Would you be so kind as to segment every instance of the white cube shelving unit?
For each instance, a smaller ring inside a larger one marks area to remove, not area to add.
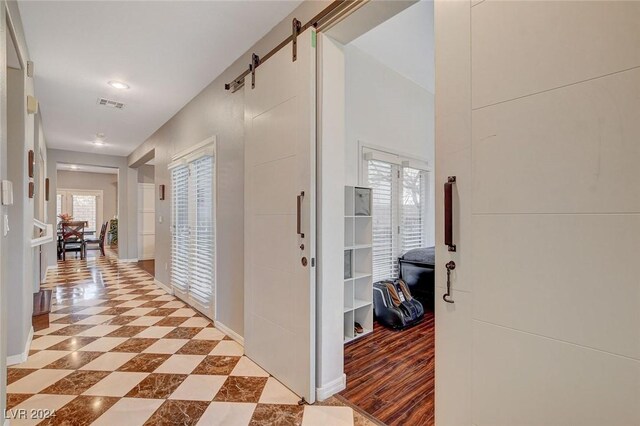
[[[345,217],[344,221],[345,231],[344,249],[345,253],[344,304],[344,339],[345,343],[349,342],[373,332],[373,307],[372,254],[372,219],[371,215],[372,207],[371,203],[372,197],[371,188],[345,186]],[[363,327],[363,333],[356,334],[353,327],[356,321]],[[368,201],[363,202],[356,199],[364,194],[363,201],[366,197],[368,192]],[[351,262],[346,261],[349,255]]]

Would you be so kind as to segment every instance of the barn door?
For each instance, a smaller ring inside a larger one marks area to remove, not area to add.
[[[245,350],[248,356],[297,394],[312,403],[315,398],[315,162],[316,133],[315,129],[316,75],[315,33],[312,28],[297,36],[297,59],[293,60],[293,47],[291,42],[256,69],[254,88],[251,75],[247,76],[244,87],[246,136],[245,143]]]

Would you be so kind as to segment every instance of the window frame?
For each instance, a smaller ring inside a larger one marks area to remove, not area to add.
[[[425,178],[423,191],[424,203],[423,211],[425,224],[422,235],[423,245],[429,245],[430,241],[434,241],[431,229],[435,216],[431,202],[433,173],[428,161],[383,148],[375,147],[359,142],[358,147],[359,158],[358,167],[359,171],[358,176],[360,185],[369,187],[369,161],[372,160],[392,164],[392,199],[395,204],[392,209],[392,255],[391,277],[374,276],[374,281],[386,278],[397,278],[399,271],[398,259],[403,253],[405,248],[403,238],[404,231],[403,224],[403,210],[404,206],[403,199],[404,194],[403,173],[404,168],[419,170]]]
[[[103,222],[103,212],[104,214],[103,204],[104,196],[103,197],[104,190],[73,189],[65,188],[58,188],[56,192],[56,225],[58,225],[60,221],[57,215],[57,197],[59,194],[62,198],[62,206],[61,213],[69,213],[73,216],[75,216],[73,209],[73,195],[87,195],[96,197],[96,229],[94,230],[97,234]]]

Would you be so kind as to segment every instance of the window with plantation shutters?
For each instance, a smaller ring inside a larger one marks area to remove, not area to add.
[[[214,211],[215,189],[214,174],[215,160],[212,148],[198,150],[176,160],[170,164],[172,183],[171,197],[172,201],[172,260],[171,283],[176,295],[210,317],[214,317],[215,271],[215,216]]]
[[[398,258],[411,249],[425,247],[428,243],[427,203],[428,197],[428,173],[420,169],[403,165],[407,163],[398,158],[387,154],[388,162],[383,155],[381,159],[373,159],[369,156],[365,157],[367,185],[372,188],[373,202],[373,218],[372,222],[373,240],[373,250],[372,254],[374,282],[398,277]]]
[[[368,164],[368,186],[372,188],[373,253],[373,276],[374,282],[393,277],[397,275],[397,269],[394,255],[397,250],[394,224],[394,218],[396,214],[396,204],[394,200],[395,194],[394,187],[396,183],[394,166],[385,162],[370,160]]]

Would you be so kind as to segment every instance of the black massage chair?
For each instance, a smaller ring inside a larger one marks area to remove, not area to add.
[[[404,281],[400,280],[393,281],[381,281],[373,284],[373,296],[374,314],[377,321],[386,326],[395,329],[401,329],[415,324],[421,321],[424,315],[424,310],[422,304],[417,300],[413,298],[408,287]]]

